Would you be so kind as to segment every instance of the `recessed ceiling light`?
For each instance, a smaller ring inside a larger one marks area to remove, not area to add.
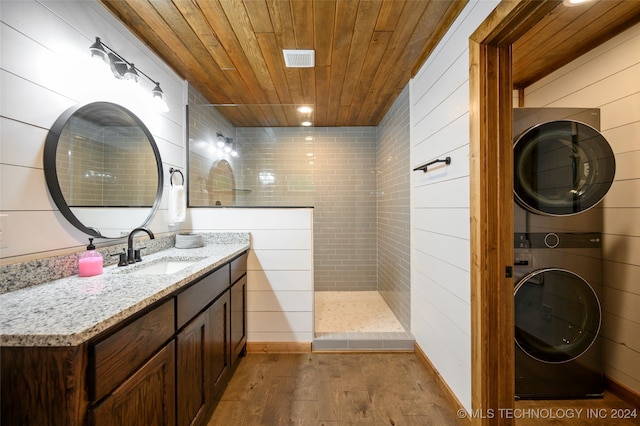
[[[563,5],[567,7],[571,7],[576,6],[593,1],[594,0],[563,0]]]
[[[305,121],[300,124],[303,126],[308,127],[312,125],[313,124],[309,121]]]
[[[312,112],[313,110],[311,107],[307,106],[300,106],[302,107],[298,107],[297,109],[300,113],[307,114]]]

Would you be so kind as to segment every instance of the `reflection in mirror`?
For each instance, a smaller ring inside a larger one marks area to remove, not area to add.
[[[75,107],[64,113],[54,124],[47,137],[44,158],[46,179],[54,201],[66,219],[83,232],[97,237],[116,238],[136,227],[146,225],[157,208],[162,193],[162,169],[158,149],[148,129],[133,113],[118,105],[105,102],[98,102],[79,107]]]
[[[190,93],[188,112],[189,132],[188,171],[188,195],[190,207],[232,206],[241,207],[306,207],[314,205],[316,193],[316,169],[314,148],[316,141],[316,133],[313,127],[234,127],[225,117],[240,114],[248,108],[278,108],[292,117],[292,124],[296,123],[296,105],[282,105],[274,106],[197,104],[200,98]],[[236,156],[222,144],[217,134],[233,139]],[[225,182],[218,182],[212,177],[226,174],[230,179]],[[228,182],[232,184],[231,194],[220,192]],[[336,135],[328,135],[325,141],[329,142],[335,140]]]
[[[215,162],[209,171],[209,175],[207,181],[207,191],[209,198],[209,202],[213,201],[213,205],[222,205],[231,206],[235,205],[235,187],[236,189],[235,179],[232,168],[228,161],[223,159]]]

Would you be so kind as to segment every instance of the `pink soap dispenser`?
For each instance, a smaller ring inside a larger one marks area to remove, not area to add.
[[[79,255],[78,266],[78,272],[80,277],[87,277],[102,274],[103,272],[103,257],[99,252],[95,250],[95,247],[92,242],[94,238],[89,238],[89,245],[87,246],[87,250]]]

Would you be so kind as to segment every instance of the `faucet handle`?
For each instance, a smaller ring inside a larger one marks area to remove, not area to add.
[[[139,262],[142,260],[141,257],[141,251],[142,249],[146,249],[146,247],[140,247],[142,248],[135,249],[134,252],[134,258],[135,262]]]
[[[123,266],[127,266],[128,262],[127,261],[127,255],[125,250],[124,248],[122,253],[119,253],[113,254],[110,256],[119,256],[119,260],[118,265],[119,267]]]

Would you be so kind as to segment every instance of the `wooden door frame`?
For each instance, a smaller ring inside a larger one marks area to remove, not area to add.
[[[513,281],[507,270],[513,266],[513,188],[512,111],[513,107],[511,49],[514,42],[536,22],[559,4],[560,0],[543,1],[535,0],[503,0],[470,37],[470,165],[471,251],[472,391],[472,424],[477,425],[513,425],[515,421],[506,410],[514,409],[514,346]]]

